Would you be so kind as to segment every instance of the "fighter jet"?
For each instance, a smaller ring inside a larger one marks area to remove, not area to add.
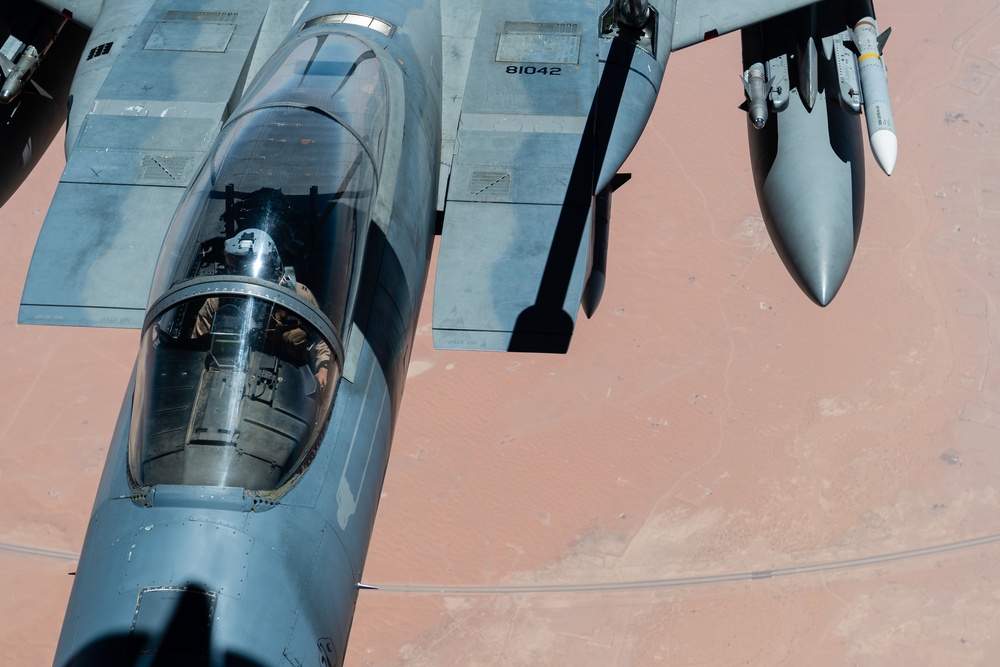
[[[618,172],[650,117],[670,52],[743,28],[752,160],[765,214],[798,276],[821,304],[836,291],[856,240],[862,185],[856,100],[888,114],[883,71],[850,77],[882,58],[870,5],[794,0],[696,2],[692,0],[507,0],[70,0],[41,3],[13,1],[23,11],[68,10],[87,38],[74,54],[48,54],[35,73],[76,71],[71,90],[46,89],[68,107],[67,162],[35,248],[18,315],[21,323],[140,328],[140,351],[109,450],[56,653],[56,665],[339,665],[343,661],[402,393],[435,234],[441,235],[434,304],[434,342],[442,348],[567,352],[580,307],[589,315],[598,307],[605,280],[612,194],[628,177]],[[38,120],[12,114],[1,136],[30,131]],[[841,81],[858,95],[835,100],[830,81]]]

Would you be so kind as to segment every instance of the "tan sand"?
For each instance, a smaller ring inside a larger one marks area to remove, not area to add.
[[[16,321],[18,304],[34,243],[64,162],[61,136],[16,195],[0,211],[0,244],[5,256],[0,268],[0,498],[0,609],[0,664],[22,667],[51,664],[72,580],[67,574],[74,570],[113,427],[120,408],[136,354],[138,333],[128,331],[19,326]],[[42,551],[27,555],[17,552],[23,548]]]
[[[891,180],[869,158],[865,225],[851,272],[836,300],[824,310],[812,304],[791,281],[773,250],[758,212],[747,155],[737,35],[673,55],[655,116],[626,168],[634,177],[615,197],[607,290],[594,319],[582,321],[566,357],[433,351],[429,325],[432,299],[427,298],[364,580],[384,590],[361,592],[347,665],[990,665],[1000,653],[1000,523],[995,478],[1000,462],[1000,376],[992,341],[998,338],[1000,183],[1000,8],[986,1],[926,5],[880,0],[879,21],[894,30],[886,52],[900,144],[900,159]],[[35,665],[50,662],[91,502],[134,355],[137,334],[17,327],[16,306],[34,237],[60,165],[50,154],[30,183],[0,213],[5,251],[0,338],[4,382],[0,404],[0,573],[0,655],[6,665]],[[68,553],[16,554],[10,544]]]

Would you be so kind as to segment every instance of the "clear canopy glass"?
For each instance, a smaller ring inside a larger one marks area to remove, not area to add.
[[[203,167],[183,199],[166,239],[151,291],[151,302],[190,279],[234,274],[224,261],[225,242],[244,230],[261,230],[275,243],[282,274],[262,278],[290,286],[299,281],[309,286],[322,312],[339,334],[343,325],[360,226],[370,218],[376,192],[376,164],[381,161],[387,117],[386,85],[381,63],[365,43],[353,37],[320,35],[293,44],[267,66],[261,83],[255,87],[220,134]]]
[[[135,392],[142,409],[133,415],[132,443],[142,445],[130,449],[130,472],[140,484],[188,484],[270,490],[277,488],[303,464],[328,412],[340,370],[329,343],[298,312],[258,297],[224,295],[189,299],[163,313],[143,334]]]
[[[341,367],[342,333],[347,320],[360,236],[373,208],[387,120],[386,86],[379,59],[364,42],[353,37],[324,35],[303,37],[266,65],[261,79],[222,131],[179,207],[165,241],[151,291],[150,311],[142,339],[133,405],[129,468],[134,484],[185,484],[241,487],[258,490],[276,490],[308,462],[329,415]]]

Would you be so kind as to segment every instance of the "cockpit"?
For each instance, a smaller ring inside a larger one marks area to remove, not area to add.
[[[343,363],[343,332],[348,319],[360,239],[373,207],[386,118],[386,88],[379,60],[363,41],[345,36],[301,39],[274,59],[262,79],[223,130],[174,217],[156,272],[140,348],[129,450],[129,474],[134,485],[176,484],[239,487],[255,490],[276,490],[306,466],[328,420]]]

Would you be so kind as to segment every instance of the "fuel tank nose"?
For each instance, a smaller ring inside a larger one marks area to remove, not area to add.
[[[757,192],[762,214],[777,252],[791,275],[812,300],[821,306],[829,304],[842,285],[852,261],[861,226],[864,204],[864,159],[859,116],[844,111],[839,104],[831,104],[821,96],[810,113],[797,96],[792,96],[788,108],[773,118],[764,129],[748,131]]]

